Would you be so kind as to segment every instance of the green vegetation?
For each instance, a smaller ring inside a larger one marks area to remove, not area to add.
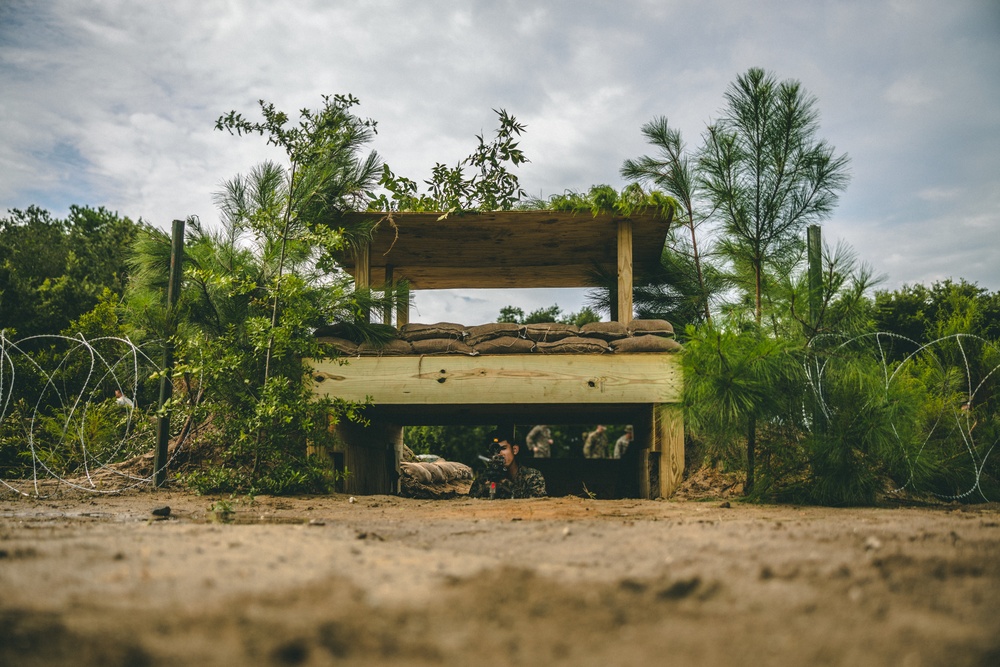
[[[0,219],[0,327],[21,338],[64,331],[73,321],[96,306],[102,298],[121,297],[128,280],[127,260],[132,242],[145,225],[100,208],[71,206],[67,219],[54,219],[48,211],[32,206],[25,210],[12,209],[8,216]]]
[[[585,307],[578,312],[563,314],[562,310],[557,304],[549,307],[536,309],[526,316],[522,308],[514,306],[504,306],[500,311],[497,322],[528,324],[554,322],[581,326],[588,323],[600,321],[600,317],[590,307]]]
[[[74,207],[63,221],[34,206],[0,219],[0,329],[4,330],[0,402],[0,478],[30,477],[41,469],[55,475],[83,476],[102,464],[134,465],[152,447],[158,360],[165,341],[175,346],[174,395],[167,409],[197,454],[179,479],[200,492],[240,494],[319,492],[333,488],[337,476],[305,451],[332,445],[331,426],[342,420],[364,422],[364,405],[312,399],[306,358],[337,355],[316,341],[314,330],[335,322],[373,343],[392,333],[364,317],[375,301],[372,292],[357,290],[336,271],[335,257],[370,237],[370,227],[345,225],[343,213],[355,210],[463,212],[538,208],[596,213],[674,212],[659,273],[634,286],[635,316],[670,320],[684,344],[685,402],[690,459],[744,475],[748,498],[845,505],[870,504],[889,492],[902,490],[968,502],[1000,496],[1000,458],[991,455],[1000,438],[1000,295],[959,279],[876,292],[878,278],[844,244],[808,250],[805,229],[830,216],[847,182],[847,158],[820,138],[816,101],[798,84],[753,68],[736,79],[700,147],[690,152],[665,117],[655,118],[641,128],[653,154],[624,161],[620,173],[631,182],[619,192],[604,184],[543,199],[526,199],[513,169],[528,160],[517,144],[526,127],[502,109],[496,134],[450,168],[437,162],[424,191],[366,150],[377,124],[354,114],[358,101],[350,96],[325,97],[319,111],[302,110],[296,120],[261,101],[259,122],[233,111],[217,119],[217,128],[239,136],[256,134],[284,152],[284,163],[264,162],[224,183],[216,198],[223,224],[210,231],[193,218],[187,221],[182,291],[175,310],[164,307],[171,241],[163,231],[104,210]],[[413,450],[474,464],[493,426],[443,427],[408,427],[405,440]],[[569,314],[555,305],[529,312],[513,304],[502,308],[497,321],[527,324],[550,321],[582,325],[611,310],[616,277],[596,275],[589,306]],[[579,456],[584,425],[552,425],[555,457]]]
[[[429,191],[421,195],[416,181],[393,174],[388,165],[384,166],[379,184],[388,192],[377,195],[371,191],[369,209],[380,211],[443,212],[510,210],[525,194],[516,175],[507,166],[515,167],[528,161],[516,140],[527,128],[502,109],[496,112],[500,125],[492,142],[486,143],[483,135],[477,135],[478,145],[474,151],[451,168],[442,163],[435,163],[430,180],[425,181]],[[467,169],[472,171],[471,175],[466,174]]]
[[[661,188],[678,201],[682,234],[669,237],[661,283],[637,287],[637,310],[684,325],[685,405],[692,452],[707,464],[744,472],[748,496],[830,504],[869,504],[884,492],[905,489],[964,499],[996,497],[1000,469],[988,455],[997,441],[997,297],[964,282],[910,287],[870,295],[878,281],[869,267],[858,264],[847,246],[822,249],[810,284],[804,228],[829,216],[847,182],[847,159],[818,137],[816,102],[796,81],[779,81],[763,70],[751,69],[730,87],[718,121],[706,129],[703,145],[690,156],[665,118],[655,119],[642,128],[658,154],[625,161],[622,175]],[[642,302],[641,289],[655,298]]]

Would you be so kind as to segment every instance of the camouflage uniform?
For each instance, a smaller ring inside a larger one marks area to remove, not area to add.
[[[496,489],[495,498],[500,499],[541,497],[547,496],[544,477],[538,469],[520,466],[517,474],[513,480],[506,478],[496,483]],[[490,482],[483,476],[479,476],[473,481],[469,493],[470,497],[479,498],[490,498]]]
[[[583,449],[585,458],[608,458],[608,446],[607,431],[595,430],[588,434]]]
[[[551,451],[550,440],[552,439],[551,432],[548,426],[544,425],[536,425],[531,430],[526,437],[526,443],[534,452],[534,456],[538,458],[547,458],[551,457]]]
[[[625,453],[629,447],[632,441],[627,434],[619,437],[615,444],[613,458],[620,459]]]

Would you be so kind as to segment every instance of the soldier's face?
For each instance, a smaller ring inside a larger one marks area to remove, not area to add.
[[[503,458],[506,466],[509,467],[513,463],[515,455],[518,450],[518,446],[505,441],[499,442],[500,450],[500,454]]]

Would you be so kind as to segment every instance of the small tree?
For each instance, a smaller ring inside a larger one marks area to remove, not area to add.
[[[816,138],[818,123],[815,98],[806,93],[799,82],[792,80],[778,82],[772,74],[754,68],[739,76],[726,94],[728,104],[718,121],[707,129],[698,165],[700,182],[721,223],[722,235],[719,250],[732,264],[738,275],[745,274],[748,278],[747,291],[752,295],[755,320],[759,325],[763,315],[764,291],[769,282],[769,269],[785,275],[794,264],[805,226],[828,217],[848,181],[847,155],[835,155],[833,147]]]
[[[382,164],[375,153],[361,154],[374,129],[374,122],[355,117],[350,110],[358,101],[350,96],[325,97],[320,112],[301,111],[299,124],[289,127],[289,117],[261,101],[264,122],[249,122],[233,111],[216,125],[235,134],[259,133],[286,152],[288,167],[267,161],[225,183],[215,198],[222,214],[222,230],[206,231],[195,218],[189,221],[185,250],[185,275],[178,309],[176,384],[182,385],[175,402],[216,421],[211,437],[220,445],[217,461],[187,478],[196,489],[279,493],[323,489],[328,471],[306,460],[306,441],[329,437],[327,418],[359,419],[355,406],[346,403],[313,401],[304,358],[330,355],[312,334],[317,327],[338,319],[354,319],[357,295],[351,292],[346,281],[328,275],[332,255],[369,230],[337,227],[341,212],[362,206]],[[137,243],[129,302],[133,326],[155,332],[165,330],[160,304],[169,261],[169,240],[164,233],[151,229]]]
[[[682,240],[672,229],[667,235],[670,242],[665,250],[663,264],[664,274],[650,284],[658,286],[674,285],[673,294],[689,295],[693,308],[705,322],[711,323],[710,301],[723,286],[712,266],[704,264],[704,252],[699,237],[699,227],[708,219],[707,208],[701,200],[700,184],[694,160],[686,154],[679,130],[670,127],[666,117],[657,117],[642,127],[642,131],[652,145],[659,149],[659,156],[626,160],[621,169],[621,176],[640,182],[653,184],[675,199],[679,206],[679,221],[686,233]],[[658,300],[657,290],[647,287],[646,293],[639,296],[639,302],[667,301],[671,295],[665,294]],[[681,302],[667,307],[677,313],[684,300],[674,299]]]
[[[234,111],[217,119],[216,128],[238,135],[254,133],[267,136],[268,143],[283,149],[290,164],[287,175],[274,168],[260,173],[265,186],[256,191],[264,195],[253,202],[256,206],[250,223],[272,227],[280,219],[279,252],[273,291],[271,321],[264,375],[265,383],[269,376],[279,309],[282,279],[290,234],[307,230],[316,231],[319,224],[331,224],[340,213],[358,206],[373,185],[382,162],[376,152],[370,152],[364,159],[357,154],[375,132],[376,122],[355,116],[350,110],[359,102],[352,95],[323,96],[324,105],[319,112],[301,109],[299,124],[289,127],[289,117],[271,104],[259,101],[264,121],[250,122]],[[238,208],[243,202],[239,194],[246,191],[243,183],[231,183],[228,200],[236,206],[223,209],[230,215],[246,215],[250,212]],[[284,194],[277,188],[279,179],[286,181]]]
[[[432,171],[432,178],[424,183],[430,188],[426,194],[419,194],[417,182],[402,176],[396,176],[387,165],[383,167],[380,184],[388,193],[377,195],[370,193],[369,209],[379,211],[431,211],[438,212],[511,210],[525,194],[516,175],[509,170],[507,165],[515,167],[528,161],[516,140],[527,128],[502,108],[494,111],[499,117],[499,127],[491,143],[486,143],[483,135],[476,135],[479,144],[475,151],[451,168],[442,163],[436,163]],[[470,167],[474,172],[470,177],[465,174]]]
[[[729,262],[735,282],[752,304],[753,319],[758,337],[764,314],[765,291],[774,287],[780,277],[790,276],[801,259],[802,232],[809,223],[824,219],[831,212],[848,180],[846,155],[835,155],[833,147],[816,138],[818,123],[815,98],[807,94],[796,80],[779,81],[764,70],[752,68],[738,78],[725,95],[728,103],[718,121],[707,129],[698,163],[699,182],[722,228],[718,249]],[[746,423],[747,459],[747,492],[753,492],[757,421],[756,414],[751,412]]]

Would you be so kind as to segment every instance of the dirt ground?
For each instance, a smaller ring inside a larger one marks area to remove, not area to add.
[[[218,498],[171,490],[95,497],[57,489],[45,500],[0,493],[0,665],[560,665],[985,665],[1000,666],[1000,505],[948,505],[853,509],[744,505],[734,500],[690,501],[591,500],[573,497],[508,501],[407,499],[385,496]],[[167,507],[169,517],[154,517],[153,510]]]

